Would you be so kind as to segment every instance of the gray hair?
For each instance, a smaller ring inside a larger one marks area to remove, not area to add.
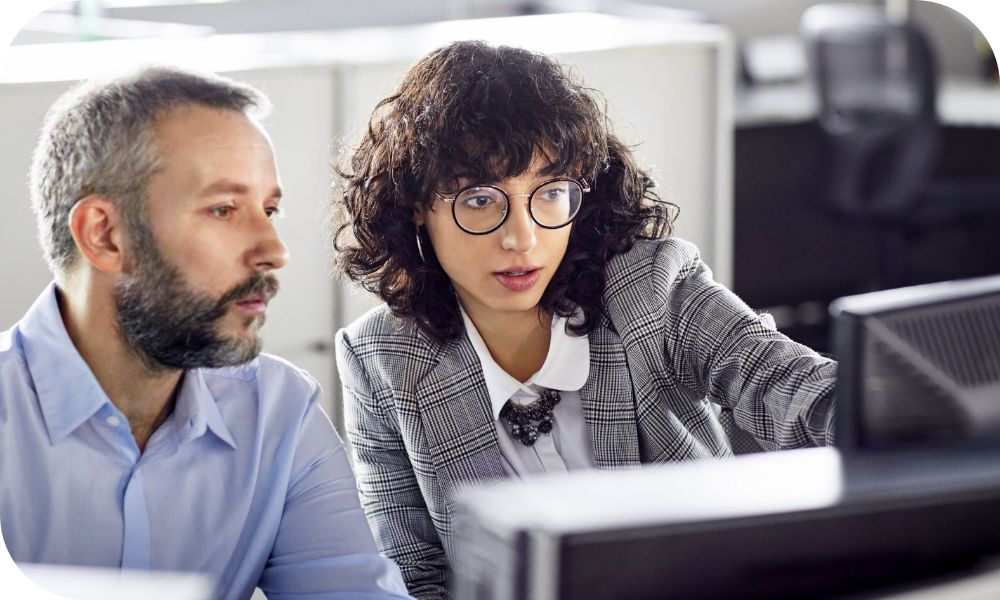
[[[112,200],[122,211],[129,233],[140,236],[146,230],[146,190],[150,178],[160,164],[153,131],[155,121],[170,110],[188,105],[234,110],[262,119],[270,109],[270,103],[261,92],[249,86],[216,75],[195,73],[156,65],[110,81],[87,81],[75,87],[58,99],[48,111],[34,155],[30,175],[31,199],[37,222],[40,243],[49,266],[56,278],[62,280],[77,258],[78,252],[69,227],[69,216],[76,203],[89,194],[99,194]]]

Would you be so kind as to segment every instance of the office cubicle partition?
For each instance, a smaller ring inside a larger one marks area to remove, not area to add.
[[[165,62],[221,72],[260,87],[271,96],[275,109],[265,123],[274,141],[288,211],[278,226],[291,252],[291,263],[281,272],[282,292],[274,299],[265,331],[265,350],[282,355],[309,370],[327,390],[327,405],[337,423],[337,384],[333,352],[333,333],[375,303],[371,297],[331,278],[327,234],[323,227],[331,177],[331,163],[341,143],[348,143],[361,130],[373,105],[391,90],[410,64],[427,52],[452,40],[473,38],[526,47],[557,55],[592,86],[604,93],[619,133],[657,177],[661,194],[682,207],[676,233],[697,243],[720,281],[731,282],[731,138],[732,66],[730,37],[723,27],[708,24],[641,21],[605,15],[581,13],[446,22],[422,25],[323,32],[225,35],[179,40],[165,39],[12,46],[0,65],[0,131],[4,132],[0,180],[6,211],[0,222],[0,247],[11,260],[1,261],[0,327],[5,328],[20,317],[50,278],[36,243],[27,185],[30,156],[47,107],[76,80],[142,63]]]

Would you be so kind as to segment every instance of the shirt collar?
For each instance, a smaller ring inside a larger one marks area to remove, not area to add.
[[[173,416],[183,441],[189,441],[200,437],[209,431],[232,448],[236,450],[236,444],[223,418],[213,394],[208,386],[203,372],[199,369],[185,371],[178,393]]]
[[[51,443],[57,444],[78,428],[104,406],[111,404],[96,378],[73,344],[67,332],[58,306],[57,289],[55,283],[50,283],[29,309],[18,325],[25,358],[35,389]]]
[[[18,325],[26,362],[31,376],[51,443],[57,444],[66,438],[106,405],[114,406],[68,335],[58,304],[58,288],[52,282],[36,300]],[[235,444],[200,370],[187,371],[177,397],[174,417],[186,432],[184,439],[193,439],[202,435],[207,429],[235,449]]]
[[[519,382],[500,367],[493,358],[480,334],[466,312],[460,307],[466,333],[481,363],[495,418],[499,417],[500,410],[507,401],[513,397],[538,398],[532,386],[567,391],[577,391],[583,386],[589,375],[590,358],[588,336],[571,336],[565,329],[567,319],[557,316],[552,317],[550,344],[546,358],[541,368],[524,383]]]

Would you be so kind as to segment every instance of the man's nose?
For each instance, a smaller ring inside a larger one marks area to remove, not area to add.
[[[252,253],[252,267],[258,271],[268,271],[282,268],[289,261],[289,251],[281,239],[272,220],[265,215],[254,219],[256,243]]]

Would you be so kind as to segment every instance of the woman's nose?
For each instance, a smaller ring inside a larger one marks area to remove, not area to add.
[[[527,252],[534,248],[537,242],[536,233],[536,225],[529,212],[527,202],[517,203],[512,201],[508,217],[501,228],[503,248],[521,253]]]

